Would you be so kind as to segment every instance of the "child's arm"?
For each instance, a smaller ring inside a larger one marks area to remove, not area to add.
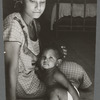
[[[61,72],[56,71],[54,74],[54,79],[63,86],[67,89],[68,89],[69,93],[72,95],[73,99],[74,100],[79,100],[79,98],[78,94],[74,88],[66,78]]]

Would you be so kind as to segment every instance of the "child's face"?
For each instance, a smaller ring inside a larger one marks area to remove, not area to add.
[[[44,67],[42,68],[47,69],[55,67],[58,62],[57,56],[54,50],[50,49],[48,50],[47,50],[42,54],[40,63],[41,67]]]
[[[34,18],[39,18],[44,11],[46,3],[46,0],[23,0],[24,2],[24,7],[23,12],[27,14],[29,17],[33,19]]]

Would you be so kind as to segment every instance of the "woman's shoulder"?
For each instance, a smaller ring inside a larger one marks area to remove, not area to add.
[[[15,12],[10,14],[4,19],[3,24],[5,25],[3,26],[10,25],[15,21],[15,17],[16,18],[22,21],[22,18],[20,13]]]
[[[21,29],[20,25],[18,21],[19,20],[22,22],[22,19],[20,13],[15,12],[15,13],[10,14],[5,18],[3,22],[4,30],[8,29],[6,28],[11,28],[11,27],[15,29],[21,30],[19,29]],[[16,20],[17,18],[18,20]],[[14,27],[15,27],[16,28],[14,28]]]
[[[15,12],[13,13],[12,13],[7,16],[6,17],[4,20],[5,21],[9,21],[9,22],[15,18],[13,17],[16,17],[20,19],[21,19],[21,17],[20,13]]]
[[[67,60],[63,61],[59,67],[61,69],[67,70],[65,69],[69,70],[73,70],[71,69],[76,70],[81,70],[79,71],[83,70],[83,67],[79,64],[75,62],[69,61],[65,61]]]
[[[19,22],[14,19],[15,17],[20,18],[20,14],[18,13],[13,13],[9,15],[4,19],[3,28],[3,37],[4,41],[17,41],[22,42],[22,40],[23,34],[21,33],[23,33],[22,28],[19,23]]]

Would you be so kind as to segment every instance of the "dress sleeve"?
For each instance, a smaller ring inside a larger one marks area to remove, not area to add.
[[[84,69],[83,70],[83,74],[81,87],[82,88],[84,89],[89,87],[93,84],[92,83],[89,77]]]
[[[59,66],[60,69],[71,82],[71,83],[75,83],[73,84],[75,85],[82,89],[89,88],[87,87],[91,86],[92,83],[88,75],[81,65],[78,64],[74,62],[70,62],[64,61],[60,67]]]
[[[4,23],[4,27],[3,36],[3,40],[6,42],[17,42],[22,43],[22,29],[20,25],[16,20],[12,20],[12,21],[8,23]]]

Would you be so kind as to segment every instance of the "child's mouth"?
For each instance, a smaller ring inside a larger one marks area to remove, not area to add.
[[[45,61],[43,64],[44,66],[48,66],[48,65]]]

